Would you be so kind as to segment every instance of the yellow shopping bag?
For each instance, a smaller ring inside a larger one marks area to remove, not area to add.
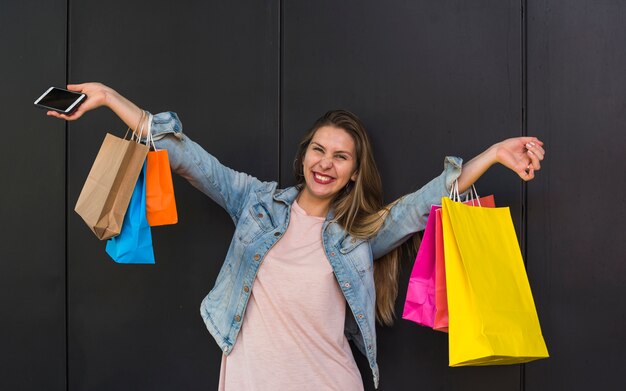
[[[541,331],[533,299],[510,214],[509,208],[484,208],[467,206],[444,197],[442,201],[442,218],[449,317],[449,366],[518,364],[549,356]]]

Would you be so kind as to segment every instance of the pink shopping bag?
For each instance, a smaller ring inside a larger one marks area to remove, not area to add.
[[[435,302],[435,210],[440,208],[440,206],[433,205],[429,216],[421,243],[415,261],[410,278],[402,317],[403,318],[425,326],[434,327]]]

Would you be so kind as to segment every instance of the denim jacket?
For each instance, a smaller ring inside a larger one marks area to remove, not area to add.
[[[151,116],[150,130],[158,148],[167,149],[172,170],[182,176],[226,210],[236,226],[235,233],[214,286],[201,304],[201,314],[206,326],[226,356],[232,351],[243,322],[246,308],[258,270],[269,250],[281,239],[289,224],[291,205],[299,192],[296,188],[278,189],[276,182],[263,182],[249,175],[229,169],[182,133],[182,125],[175,113],[167,112]],[[349,308],[346,312],[345,334],[367,358],[373,374],[374,384],[378,387],[379,373],[376,359],[375,290],[373,275],[373,260],[379,258],[402,243],[415,232],[423,230],[432,204],[439,204],[442,196],[447,195],[452,184],[460,174],[462,161],[459,157],[445,157],[443,173],[418,190],[403,197],[391,210],[379,232],[368,240],[353,238],[328,215],[322,229],[323,247]]]

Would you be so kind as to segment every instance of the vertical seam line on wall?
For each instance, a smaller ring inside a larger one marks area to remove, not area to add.
[[[69,134],[69,122],[65,120],[65,181],[64,185],[65,191],[64,197],[65,203],[65,211],[64,237],[65,241],[64,245],[65,279],[65,385],[66,391],[69,391],[69,214]],[[70,78],[70,0],[66,0],[66,20],[65,65],[65,80],[66,86],[69,82]]]
[[[278,181],[279,187],[282,187],[282,142],[284,129],[283,124],[283,45],[284,41],[283,28],[283,0],[278,0],[278,34],[279,36],[278,43],[278,115]]]
[[[528,136],[527,109],[527,40],[527,0],[520,0],[521,43],[521,132],[522,136]],[[522,181],[521,189],[522,205],[521,211],[522,215],[520,220],[522,225],[521,233],[522,243],[522,252],[526,265],[528,264],[527,255],[527,230],[528,206],[527,183]],[[520,390],[525,391],[526,365],[521,363],[520,368]]]

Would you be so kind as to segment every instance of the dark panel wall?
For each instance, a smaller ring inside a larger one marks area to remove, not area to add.
[[[485,1],[480,2],[348,1],[289,2],[284,2],[283,89],[284,138],[281,151],[283,179],[291,184],[293,154],[304,131],[328,109],[347,108],[361,117],[371,134],[387,200],[391,201],[401,195],[414,190],[441,172],[444,155],[457,155],[469,159],[495,141],[521,134],[521,24],[519,2]],[[445,335],[399,319],[395,327],[378,329],[379,357],[382,390],[414,389],[418,383],[424,389],[452,389],[517,390],[520,386],[520,366],[450,369],[447,365],[447,339]],[[511,206],[518,226],[521,201],[519,181],[513,174],[496,168],[481,179],[478,189],[485,193],[495,192],[498,203]],[[400,291],[396,312],[401,315],[412,261],[406,258],[400,281]],[[373,389],[371,373],[366,360],[356,352],[366,388]]]
[[[112,86],[151,112],[170,110],[178,112],[186,134],[231,167],[268,180],[278,178],[278,2],[218,2],[192,1],[178,7],[167,1],[130,3],[122,1],[82,1],[71,5],[71,81],[99,80]],[[156,266],[128,266],[113,264],[104,251],[105,243],[97,240],[75,213],[69,215],[69,390],[208,390],[217,388],[221,352],[206,329],[199,313],[200,302],[212,287],[228,247],[233,230],[232,222],[226,213],[209,199],[177,177],[175,184],[179,216],[178,225],[153,228]],[[69,145],[69,203],[74,204],[106,131],[122,136],[126,128],[111,112],[100,110],[71,125]]]
[[[567,6],[555,1],[529,2],[528,55],[528,126],[544,136],[549,147],[548,160],[536,184],[530,187],[529,198],[528,240],[529,244],[528,263],[540,316],[552,357],[527,368],[527,390],[546,390],[623,389],[623,381],[626,309],[626,239],[626,175],[625,171],[626,121],[626,51],[626,5],[622,2],[569,2]]]
[[[63,85],[65,81],[66,41],[66,14],[65,1],[36,0],[31,2],[3,1],[0,7],[0,72],[2,80],[0,92],[0,105],[3,109],[2,148],[0,155],[0,215],[3,223],[0,232],[0,390],[65,390],[65,127],[63,123],[49,120],[31,103],[52,84]]]
[[[232,224],[224,211],[179,178],[174,179],[181,223],[152,230],[158,262],[155,266],[115,265],[72,209],[106,131],[122,136],[126,128],[113,114],[103,109],[69,125],[47,118],[30,104],[47,86],[81,81],[100,80],[152,112],[172,110],[180,114],[187,134],[231,167],[286,186],[292,183],[291,164],[298,140],[313,121],[327,110],[342,107],[357,112],[370,130],[388,201],[415,189],[440,172],[443,155],[473,156],[491,143],[524,132],[521,108],[527,103],[527,129],[547,142],[547,161],[526,193],[515,175],[495,167],[477,184],[481,194],[495,193],[498,204],[511,206],[517,230],[526,250],[529,275],[551,358],[522,366],[448,369],[446,336],[402,320],[378,330],[381,389],[499,390],[620,389],[626,316],[625,289],[626,178],[624,164],[626,108],[624,47],[626,7],[618,2],[491,1],[316,1],[165,2],[5,1],[0,8],[0,73],[3,78],[0,106],[5,108],[3,151],[0,155],[0,210],[5,222],[0,237],[0,309],[0,390],[216,389],[221,354],[203,324],[198,312],[199,303],[212,286],[230,239]],[[411,265],[410,257],[402,269],[397,311],[401,311]],[[356,352],[367,390],[373,389],[368,363]],[[527,43],[527,69],[523,66],[524,38]],[[519,9],[527,3],[525,22]]]

